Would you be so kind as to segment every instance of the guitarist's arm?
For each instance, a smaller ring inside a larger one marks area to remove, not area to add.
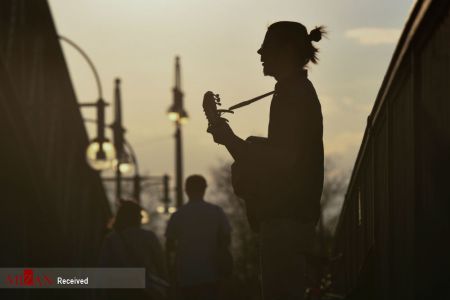
[[[216,126],[209,131],[213,136],[215,142],[224,145],[228,151],[235,161],[240,161],[246,157],[249,150],[249,145],[242,139],[236,135],[234,133],[230,127],[225,121],[218,126]]]
[[[233,135],[224,145],[227,149],[228,151],[235,161],[241,161],[248,157],[249,152],[250,148],[248,143],[239,137],[235,135]]]
[[[272,147],[266,144],[260,143],[254,143],[248,142],[235,135],[228,123],[224,123],[219,126],[212,132],[215,142],[222,144],[226,147],[228,151],[235,161],[247,161],[251,159],[261,162],[264,161],[267,165],[276,164],[277,168],[286,169],[294,163],[296,156],[295,151],[292,151],[293,149],[277,147]]]

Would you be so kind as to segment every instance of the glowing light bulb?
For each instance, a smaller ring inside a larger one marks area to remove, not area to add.
[[[114,147],[112,143],[106,140],[101,143],[95,138],[89,145],[86,150],[86,158],[87,162],[92,169],[99,171],[105,170],[111,168],[116,155]]]

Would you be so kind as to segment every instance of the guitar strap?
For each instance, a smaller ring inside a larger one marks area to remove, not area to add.
[[[266,93],[248,100],[244,101],[241,102],[230,107],[228,110],[232,111],[238,108],[240,108],[248,105],[252,103],[262,99],[275,93],[275,91],[271,91],[271,92]]]

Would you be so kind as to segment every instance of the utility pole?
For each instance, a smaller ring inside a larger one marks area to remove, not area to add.
[[[163,197],[162,201],[164,204],[164,212],[167,213],[168,213],[169,209],[169,204],[170,200],[169,195],[169,182],[170,178],[166,173],[163,177]]]
[[[188,117],[183,104],[183,93],[181,90],[181,77],[180,58],[177,56],[175,60],[175,85],[173,89],[173,103],[169,111],[169,116],[175,123],[175,167],[176,201],[176,207],[179,208],[183,203],[183,165],[182,142],[182,124],[186,121]]]
[[[182,189],[183,181],[183,174],[182,141],[182,132],[180,123],[179,119],[174,123],[176,124],[175,139],[175,146],[176,176],[176,207],[179,208],[183,203],[183,187]],[[183,94],[181,90],[181,75],[180,68],[179,57],[176,57],[175,66],[175,85],[173,91],[174,103],[179,107],[177,108],[181,110],[183,98]]]
[[[120,84],[121,82],[119,78],[116,78],[115,82],[114,97],[115,97],[114,102],[115,117],[114,122],[112,125],[114,141],[114,145],[116,150],[117,163],[116,168],[116,205],[119,205],[120,201],[122,197],[122,187],[121,182],[122,176],[120,166],[123,157],[124,151],[124,133],[125,131],[122,125],[121,95]]]

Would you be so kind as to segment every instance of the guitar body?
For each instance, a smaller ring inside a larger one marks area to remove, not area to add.
[[[261,182],[259,182],[260,177],[258,173],[258,166],[255,166],[259,162],[241,161],[238,160],[233,163],[231,167],[232,183],[233,190],[236,195],[245,201],[246,205],[246,211],[248,220],[253,231],[258,232],[260,221],[259,216],[261,215],[260,211],[262,208],[263,196],[260,190],[261,186]],[[251,136],[246,139],[246,142],[253,144],[263,145],[267,144],[267,138],[263,137]]]

